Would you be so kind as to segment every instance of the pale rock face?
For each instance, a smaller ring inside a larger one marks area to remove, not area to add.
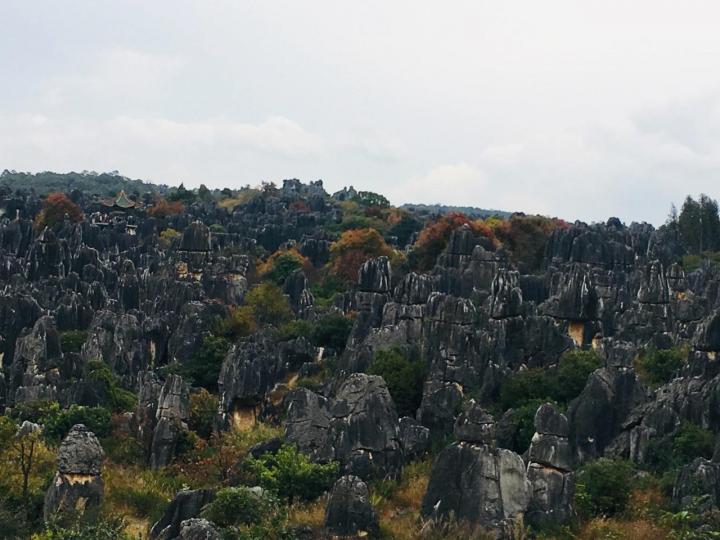
[[[364,479],[394,477],[399,473],[403,455],[400,440],[399,422],[392,400],[382,377],[353,373],[339,388],[334,398],[325,398],[305,389],[299,389],[288,394],[285,442],[297,443],[301,451],[310,455],[312,459],[320,461],[335,460],[339,461],[344,472],[358,476]]]
[[[103,494],[103,483],[101,477],[101,466],[104,454],[99,442],[93,433],[81,424],[73,427],[60,446],[58,454],[58,469],[54,479],[45,496],[44,517],[47,521],[55,517],[62,520],[91,519],[99,512]]]
[[[532,486],[532,496],[527,513],[527,521],[536,525],[561,524],[570,522],[574,516],[574,475],[572,471],[572,455],[568,438],[569,428],[567,418],[556,410],[552,404],[543,404],[538,409],[535,416],[535,432],[528,453],[528,461],[527,476]]]
[[[325,522],[325,529],[330,535],[343,536],[369,536],[373,538],[377,536],[379,531],[378,518],[369,500],[369,491],[367,486],[359,477],[347,475],[338,479],[333,487],[326,507]]]
[[[492,448],[486,445],[457,442],[443,450],[434,463],[427,491],[423,500],[422,513],[426,518],[445,519],[452,514],[458,519],[493,530],[500,534],[517,526],[522,527],[523,519],[532,495],[531,485],[526,475],[524,462],[520,456],[509,450]]]

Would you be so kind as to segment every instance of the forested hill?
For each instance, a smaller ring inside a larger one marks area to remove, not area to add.
[[[32,173],[4,170],[0,175],[0,186],[6,186],[12,190],[32,188],[37,194],[42,195],[52,192],[62,192],[69,193],[75,189],[86,194],[106,196],[113,195],[122,190],[128,193],[143,193],[147,192],[162,193],[168,190],[167,186],[154,184],[140,180],[135,180],[122,176],[115,172],[108,173],[82,172],[78,173],[74,172],[64,173],[46,172]]]
[[[665,225],[567,222],[557,217],[517,214],[484,217],[393,207],[382,194],[347,188],[330,195],[321,183],[295,180],[219,190],[157,187],[111,174],[4,174],[0,189],[0,537],[45,540],[155,539],[476,538],[713,538],[718,529],[720,464],[715,442],[720,435],[720,220],[714,199],[689,197]]]
[[[402,205],[401,208],[419,213],[423,213],[428,215],[435,214],[461,213],[474,218],[481,218],[496,217],[504,219],[510,217],[512,213],[507,211],[480,208],[471,206],[453,206],[438,204],[416,204],[408,203]]]

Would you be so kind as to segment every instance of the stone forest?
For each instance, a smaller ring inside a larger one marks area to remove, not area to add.
[[[29,174],[4,171],[0,185],[0,537],[45,540],[138,538],[158,540],[365,538],[485,539],[574,538],[705,539],[720,538],[720,303],[720,226],[717,203],[708,196],[688,197],[661,227],[609,218],[603,223],[566,222],[560,217],[442,207],[394,207],[380,194],[347,188],[330,195],[320,181],[304,183],[294,179],[238,189],[168,187],[108,174]]]

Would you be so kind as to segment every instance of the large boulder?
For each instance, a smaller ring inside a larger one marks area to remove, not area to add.
[[[205,519],[192,518],[182,522],[180,531],[179,540],[221,540],[221,535],[213,525],[213,524]]]
[[[590,375],[583,391],[570,405],[567,416],[570,424],[570,443],[573,448],[576,459],[581,463],[602,456],[605,450],[622,429],[623,424],[635,407],[645,402],[645,389],[637,377],[631,364],[635,349],[627,344],[607,338],[603,342],[603,348],[606,358],[606,366],[597,370]]]
[[[249,338],[239,342],[228,352],[222,364],[218,382],[220,394],[220,410],[223,421],[227,426],[246,411],[253,418],[268,392],[282,379],[286,372],[286,367],[277,342],[277,336],[269,332],[261,331]]]
[[[458,417],[455,423],[454,430],[454,435],[457,440],[466,442],[492,445],[495,440],[495,422],[492,416],[475,402],[472,398],[466,405],[463,411]]]
[[[414,419],[410,417],[402,417],[399,421],[399,437],[405,460],[408,461],[423,456],[429,448],[430,444],[430,430],[422,425]]]
[[[62,364],[62,354],[59,335],[54,319],[49,316],[43,316],[36,321],[31,330],[21,337],[17,339],[13,361],[10,367],[9,387],[11,401],[19,402],[41,400],[52,400],[57,398],[57,384],[60,379],[60,368]]]
[[[150,466],[155,469],[168,465],[174,456],[177,445],[183,432],[187,430],[186,422],[189,416],[189,391],[187,385],[183,381],[182,377],[173,374],[168,376],[159,394],[155,416],[156,421],[151,444],[150,457]]]
[[[399,473],[402,462],[402,449],[400,444],[398,417],[387,387],[382,377],[356,373],[347,378],[339,388],[334,398],[329,400],[305,389],[292,392],[288,397],[285,441],[298,444],[299,448],[317,461],[338,460],[344,473],[356,475],[364,479],[394,477]]]
[[[528,455],[529,462],[527,474],[532,487],[532,496],[527,514],[527,521],[536,526],[564,524],[570,522],[574,516],[574,477],[571,467],[572,456],[568,438],[569,428],[567,419],[550,404],[543,404],[537,410],[534,421],[536,432],[532,440]]]
[[[359,477],[347,475],[338,479],[334,485],[326,508],[325,519],[325,528],[330,535],[337,536],[364,536],[373,538],[378,536],[379,528],[377,516],[372,505],[369,500],[369,491],[367,486]]]
[[[693,462],[684,466],[680,472],[673,487],[672,502],[675,509],[690,509],[697,513],[711,510],[720,506],[720,463],[697,457]]]
[[[531,500],[532,487],[527,478],[524,462],[520,456],[510,450],[494,448],[488,445],[456,442],[442,451],[434,462],[426,494],[423,499],[421,512],[424,517],[441,520],[454,516],[458,520],[495,531],[496,535],[503,538],[512,538],[512,530],[522,529],[523,517]]]
[[[58,453],[58,467],[54,478],[46,493],[44,503],[44,517],[46,522],[56,518],[61,520],[70,522],[76,519],[91,519],[98,514],[103,494],[103,483],[101,477],[101,467],[104,454],[97,437],[82,424],[76,424],[61,443]]]
[[[198,517],[203,506],[213,501],[215,497],[215,492],[211,490],[202,489],[198,490],[184,490],[177,493],[175,497],[166,508],[163,515],[152,527],[150,531],[150,538],[154,540],[173,540],[179,537],[183,523],[190,519]]]

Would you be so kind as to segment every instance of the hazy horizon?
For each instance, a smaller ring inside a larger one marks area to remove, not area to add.
[[[232,187],[297,177],[305,181],[322,179],[330,192],[348,185],[385,194],[393,204],[414,203],[472,206],[597,221],[616,215],[625,221],[664,222],[671,203],[680,204],[687,194],[720,195],[714,189],[720,164],[720,73],[714,68],[720,56],[720,37],[713,26],[720,7],[713,2],[608,2],[593,6],[571,2],[457,2],[342,3],[338,2],[205,2],[9,1],[0,4],[4,30],[0,37],[0,62],[7,76],[0,95],[0,168],[25,171],[116,170],[127,176],[170,185]]]

